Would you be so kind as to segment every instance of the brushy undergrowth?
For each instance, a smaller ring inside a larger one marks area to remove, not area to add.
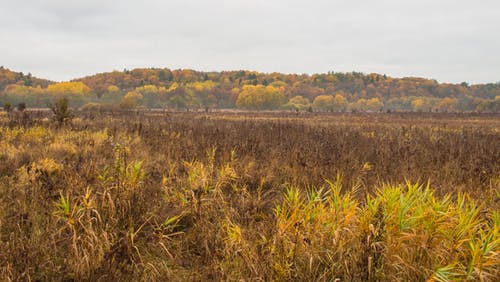
[[[362,174],[356,182],[346,180],[339,174],[320,185],[302,185],[298,183],[270,181],[262,174],[256,174],[254,165],[236,150],[222,150],[214,146],[205,149],[204,157],[178,159],[168,155],[176,152],[152,150],[146,144],[155,141],[141,135],[139,129],[130,131],[86,126],[79,127],[77,118],[73,127],[46,124],[0,127],[0,276],[7,281],[93,280],[98,281],[140,280],[145,281],[416,281],[496,281],[500,275],[500,183],[498,178],[488,179],[489,186],[478,192],[471,186],[471,196],[465,192],[442,191],[437,195],[431,184],[420,185],[413,182],[398,184],[373,183],[369,188]],[[180,139],[176,132],[170,132],[162,143],[176,142]],[[370,163],[361,169],[369,170]]]

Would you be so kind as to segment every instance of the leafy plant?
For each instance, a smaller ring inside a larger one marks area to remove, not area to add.
[[[4,111],[8,112],[12,111],[12,104],[8,102],[4,103],[3,107]]]
[[[23,112],[26,108],[26,104],[23,102],[19,103],[18,102],[17,109],[18,111]]]
[[[65,97],[56,101],[51,107],[52,112],[54,115],[53,120],[57,122],[59,124],[61,124],[69,122],[73,118],[73,114],[72,114],[70,109],[69,108],[69,100]]]

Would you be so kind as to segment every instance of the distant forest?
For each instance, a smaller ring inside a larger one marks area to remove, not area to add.
[[[411,77],[405,78],[394,78],[378,74],[366,74],[358,72],[343,73],[333,72],[309,75],[305,74],[262,73],[250,71],[201,72],[187,69],[177,70],[150,68],[108,72],[85,77],[66,82],[54,82],[0,67],[0,106],[7,108],[22,104],[28,107],[47,107],[63,97],[68,98],[71,106],[86,110],[120,109],[124,110],[157,108],[205,110],[216,109],[279,110],[341,112],[377,112],[381,111],[424,112],[500,112],[500,83],[470,85],[466,82],[459,84],[439,83],[435,80]]]

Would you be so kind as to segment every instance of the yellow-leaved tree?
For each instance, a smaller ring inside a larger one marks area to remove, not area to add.
[[[316,111],[333,111],[334,106],[335,102],[335,98],[331,95],[320,95],[316,97],[313,102],[313,106]]]
[[[445,112],[450,112],[455,111],[458,105],[458,99],[454,98],[446,97],[439,101],[437,106],[440,111]]]
[[[381,111],[384,106],[383,102],[382,102],[377,98],[371,98],[366,101],[366,109],[370,111],[377,112],[377,111]]]
[[[345,99],[345,94],[341,91],[339,91],[335,96],[333,102],[333,110],[338,112],[342,112],[346,110],[348,103],[346,97]]]
[[[239,94],[236,103],[237,107],[243,109],[266,110],[279,108],[283,104],[284,100],[284,94],[273,86],[255,85],[245,85],[242,90]]]
[[[416,112],[420,112],[429,111],[431,108],[431,106],[427,99],[423,97],[421,97],[416,99],[411,102],[412,108],[412,110]]]
[[[135,91],[131,91],[126,94],[120,102],[119,106],[123,109],[128,110],[136,108],[139,104],[139,102],[143,99],[143,95]]]
[[[292,98],[284,105],[283,106],[284,109],[293,110],[307,110],[310,105],[310,103],[308,99],[298,95],[299,96],[295,96]]]
[[[216,86],[216,83],[210,80],[208,80],[201,82],[196,82],[190,83],[186,85],[186,89],[188,97],[191,102],[191,106],[198,107],[202,107],[208,110],[210,108],[216,107],[217,103],[217,99],[214,94],[214,90]]]
[[[57,83],[49,85],[47,88],[47,93],[54,95],[61,96],[68,95],[71,99],[71,96],[86,96],[90,94],[91,90],[89,87],[82,82],[60,82],[62,83]]]

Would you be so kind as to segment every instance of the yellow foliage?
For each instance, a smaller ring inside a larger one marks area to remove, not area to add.
[[[175,91],[179,86],[179,84],[175,82],[173,83],[172,83],[168,89],[169,92]]]
[[[339,92],[335,95],[334,99],[333,104],[335,110],[338,111],[342,111],[346,108],[348,103],[346,98],[344,96],[343,92]]]
[[[91,90],[89,87],[82,82],[62,82],[60,83],[52,84],[47,87],[47,91],[49,94],[58,95],[66,95],[64,94],[73,95],[85,96],[89,94],[90,94]]]
[[[21,95],[38,94],[42,94],[44,91],[40,86],[34,87],[22,85],[14,84],[12,84],[5,87],[4,92],[7,93],[17,95]]]
[[[118,87],[114,85],[111,85],[107,87],[107,91],[110,93],[115,93],[119,92],[119,88]]]
[[[414,111],[418,111],[419,112],[423,111],[428,110],[429,106],[427,102],[427,101],[422,98],[418,98],[414,100],[411,103]]]
[[[73,155],[77,153],[77,148],[74,144],[67,142],[66,142],[63,140],[56,140],[51,144],[49,145],[49,149],[53,151],[53,152],[60,153],[67,155]]]
[[[366,105],[367,110],[375,111],[379,111],[384,105],[378,98],[372,98],[367,100]]]
[[[0,141],[0,158],[4,159],[5,160],[14,160],[18,154],[23,150],[6,142],[2,141],[1,143]]]
[[[245,85],[240,93],[236,102],[238,108],[251,109],[271,109],[279,107],[283,103],[284,97],[283,93],[277,89],[271,86],[257,85]]]
[[[138,106],[139,101],[143,99],[143,95],[137,92],[133,91],[131,91],[126,94],[120,102],[120,107],[124,109],[132,109]]]
[[[275,81],[273,82],[269,85],[277,89],[284,88],[288,87],[287,86],[287,84],[285,82],[281,81]]]
[[[58,163],[54,160],[50,158],[45,158],[43,159],[33,163],[32,166],[33,170],[38,170],[45,171],[50,174],[60,173],[62,171],[63,167],[62,165]]]
[[[309,105],[310,103],[308,99],[301,96],[295,96],[288,101],[288,103],[284,105],[284,108],[288,109],[297,110],[302,110],[306,109]]]
[[[93,140],[95,146],[101,146],[107,139],[108,141],[108,133],[106,129],[103,130],[91,133],[90,139]]]
[[[187,88],[191,88],[195,90],[200,92],[203,91],[207,91],[213,89],[216,85],[213,81],[209,80],[202,82],[194,82],[187,85]]]
[[[38,126],[37,127],[33,127],[28,129],[24,132],[23,137],[24,139],[29,141],[30,142],[42,142],[50,136],[50,131],[44,127]]]
[[[451,111],[455,110],[458,104],[458,99],[455,98],[445,97],[438,103],[438,108],[442,111]]]
[[[143,85],[145,86],[138,87],[134,90],[137,92],[144,95],[145,94],[158,94],[159,90],[157,86],[153,85]]]
[[[334,105],[334,97],[330,95],[320,95],[316,97],[313,102],[313,105],[316,110],[325,111],[332,110]]]

